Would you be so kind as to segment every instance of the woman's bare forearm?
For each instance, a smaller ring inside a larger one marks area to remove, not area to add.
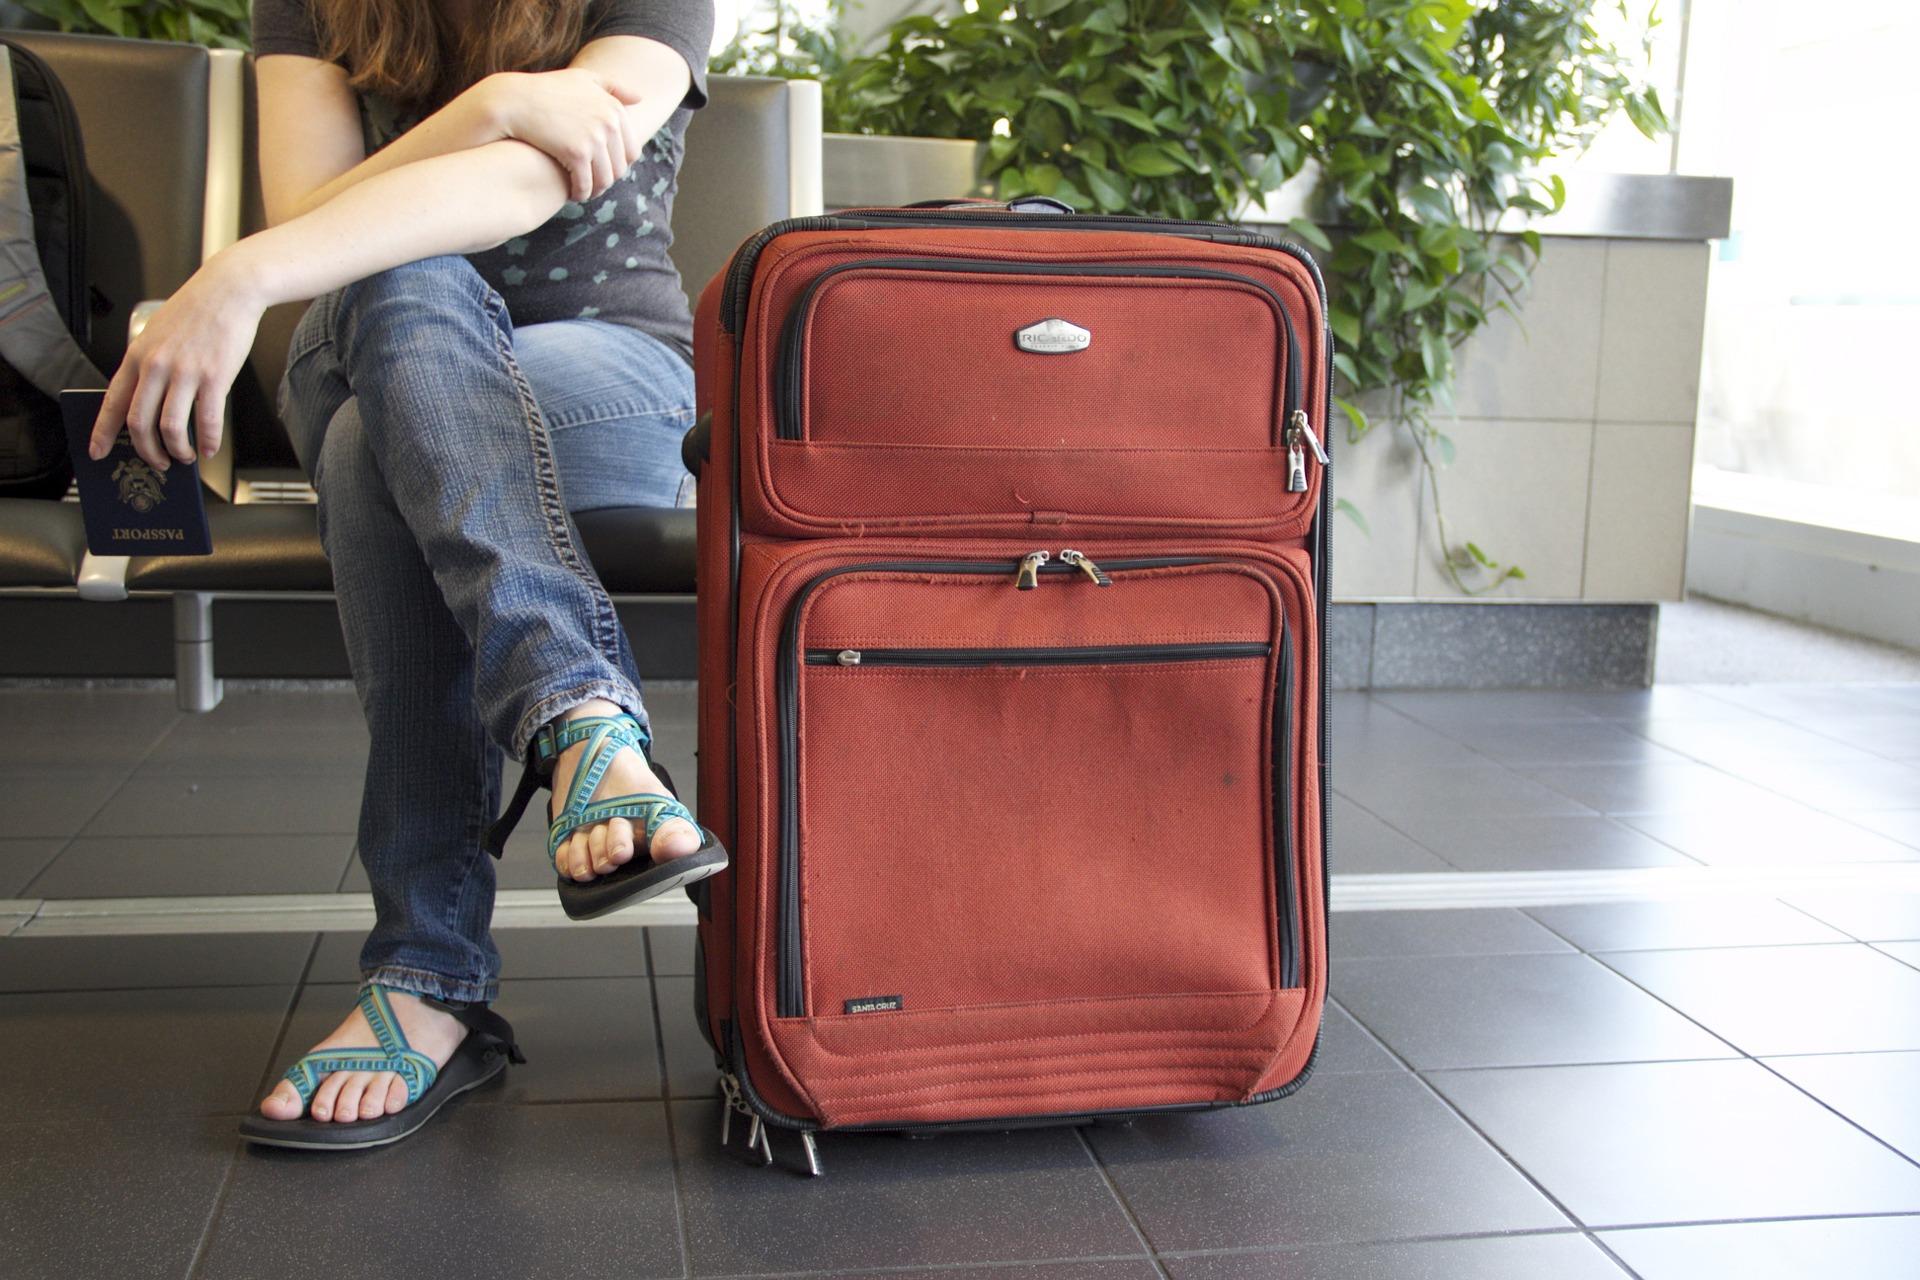
[[[478,252],[535,229],[554,215],[567,199],[567,179],[558,165],[535,147],[513,140],[501,140],[454,152],[420,159],[367,177],[306,212],[235,243],[208,262],[244,288],[263,306],[310,298],[395,266],[432,256]]]
[[[322,206],[346,190],[380,174],[438,156],[473,149],[507,136],[501,109],[502,79],[497,75],[479,81],[437,111],[353,167],[304,195],[282,220],[298,217]]]

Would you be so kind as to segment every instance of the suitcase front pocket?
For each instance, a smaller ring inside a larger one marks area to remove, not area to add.
[[[1267,448],[1278,444],[1303,395],[1301,353],[1287,310],[1273,288],[1242,274],[1216,269],[1149,264],[1057,263],[902,257],[857,261],[828,269],[811,282],[784,321],[774,384],[776,433],[780,439],[842,444],[1032,448]]]
[[[1033,591],[1015,590],[1016,567],[1006,562],[852,566],[816,577],[789,613],[781,658],[776,1012],[782,1017],[872,1017],[986,1006],[1269,991],[1299,985],[1299,930],[1292,855],[1292,643],[1270,582],[1228,563],[1168,558],[1107,564],[1110,592],[1072,565],[1031,566]],[[1192,639],[1194,617],[1208,618],[1204,636]]]

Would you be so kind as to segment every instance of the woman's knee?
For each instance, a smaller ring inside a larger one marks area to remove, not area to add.
[[[483,308],[503,313],[505,303],[493,304],[498,297],[470,261],[460,255],[444,254],[397,265],[345,285],[337,291],[329,318],[335,331],[372,316],[390,318],[455,309],[467,311]]]

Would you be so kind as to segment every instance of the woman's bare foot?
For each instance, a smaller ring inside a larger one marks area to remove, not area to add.
[[[345,1123],[372,1119],[402,1110],[407,1104],[407,1086],[395,1072],[334,1072],[322,1079],[307,1109],[314,1120]],[[407,992],[387,991],[393,1013],[412,1048],[444,1067],[467,1033],[466,1027],[446,1011],[434,1008]],[[379,1041],[357,1006],[336,1030],[312,1048],[319,1050],[376,1046]],[[300,1118],[303,1108],[292,1082],[282,1079],[260,1105],[260,1114],[275,1121]]]
[[[635,854],[633,825],[625,818],[614,818],[578,831],[558,850],[555,861],[560,873],[578,882],[589,881],[631,861]],[[620,750],[606,769],[592,799],[646,792],[669,794],[636,750]],[[677,817],[664,822],[654,836],[650,853],[654,860],[662,862],[698,851],[703,840],[697,828]],[[587,744],[582,741],[561,754],[554,770],[549,819],[551,823]],[[608,716],[621,714],[622,709],[611,702],[596,700],[581,704],[565,714],[568,721],[584,716]]]

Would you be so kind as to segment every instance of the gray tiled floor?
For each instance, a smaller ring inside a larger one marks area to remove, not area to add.
[[[399,1147],[336,1159],[242,1149],[232,1126],[284,1064],[330,1027],[351,1001],[360,937],[343,933],[1,939],[0,1226],[8,1275],[543,1274],[706,1276],[926,1268],[929,1279],[1390,1278],[1905,1276],[1920,1233],[1920,894],[1809,892],[1766,898],[1336,914],[1331,1002],[1316,1077],[1295,1097],[1261,1107],[1107,1127],[939,1137],[827,1136],[828,1178],[813,1184],[736,1165],[715,1147],[712,1056],[695,1026],[691,929],[504,929],[501,1010],[516,1022],[530,1059]],[[1693,687],[1634,692],[1338,695],[1332,869],[1340,876],[1920,860],[1920,794],[1910,789],[1920,702],[1911,689]],[[1,691],[0,897],[85,898],[364,890],[352,836],[366,740],[352,696],[338,691],[233,695],[209,717],[180,717],[164,692]],[[5,753],[8,740],[57,726],[85,749],[86,769],[57,771]],[[536,821],[516,833],[500,883],[549,887]],[[691,692],[678,687],[654,700],[665,737],[688,738]],[[408,1233],[367,1227],[367,1205],[414,1205]],[[666,757],[690,784],[687,742]]]

